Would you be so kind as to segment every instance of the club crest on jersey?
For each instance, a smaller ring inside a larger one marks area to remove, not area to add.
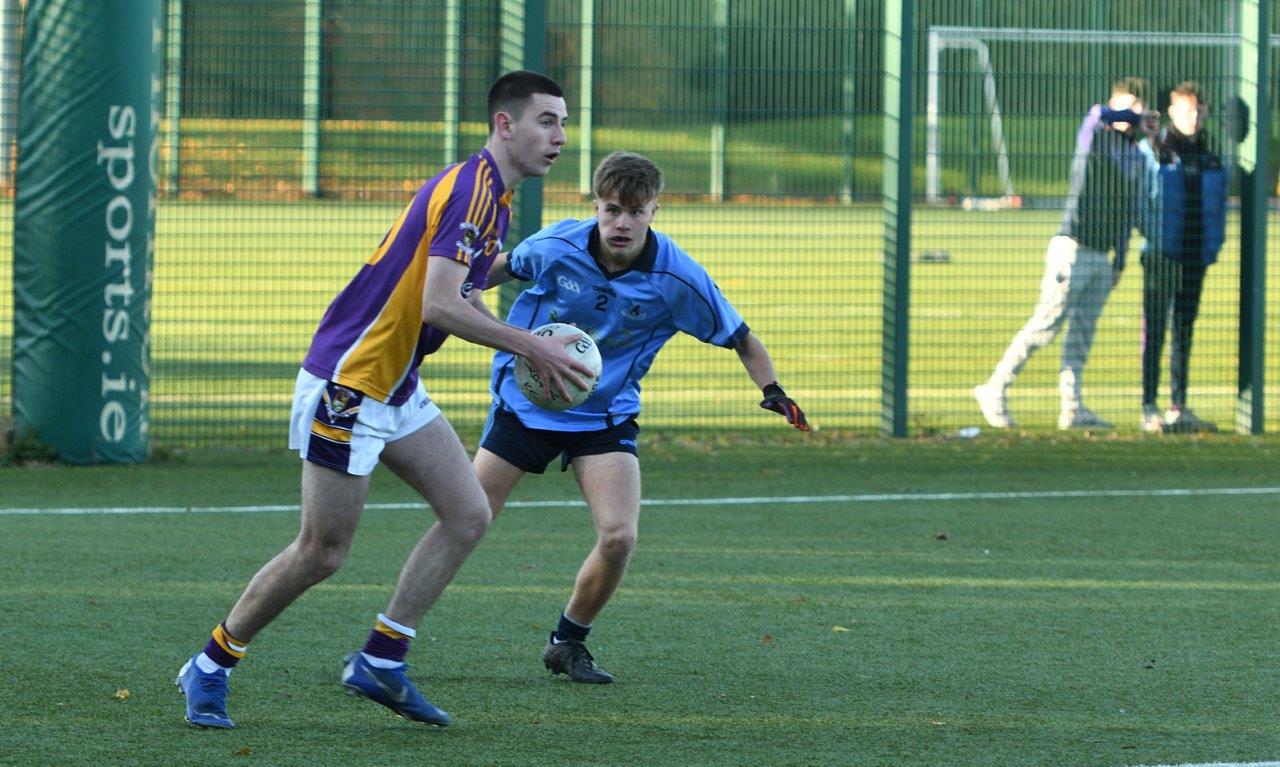
[[[335,384],[329,384],[325,389],[322,396],[324,404],[330,417],[335,420],[340,419],[352,418],[359,412],[363,394]]]
[[[607,337],[602,338],[598,337],[597,342],[599,346],[613,349],[621,349],[630,346],[634,338],[632,331],[624,327],[619,327]]]
[[[632,319],[644,319],[644,312],[642,306],[639,304],[632,304],[625,312],[626,316]]]
[[[463,222],[458,226],[463,232],[460,239],[456,244],[459,250],[463,251],[469,256],[474,256],[475,252],[474,245],[480,234],[479,229],[476,225],[468,222]]]

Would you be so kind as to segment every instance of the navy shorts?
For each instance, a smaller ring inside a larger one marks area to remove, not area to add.
[[[574,457],[622,452],[638,455],[636,438],[640,429],[634,417],[604,429],[591,431],[560,431],[527,428],[514,414],[498,407],[492,412],[481,439],[480,446],[525,472],[541,474],[556,456],[561,456],[561,471],[565,471]]]

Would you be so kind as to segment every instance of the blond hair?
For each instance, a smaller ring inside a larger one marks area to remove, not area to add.
[[[647,158],[634,152],[616,151],[605,158],[597,167],[593,175],[593,192],[597,200],[615,196],[622,205],[629,207],[641,207],[656,198],[661,191],[663,184],[662,174],[657,165]]]

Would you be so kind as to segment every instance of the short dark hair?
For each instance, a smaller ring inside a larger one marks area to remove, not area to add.
[[[1198,104],[1202,104],[1204,100],[1200,86],[1196,81],[1188,80],[1180,83],[1171,89],[1170,93],[1177,96],[1195,98]]]
[[[605,158],[597,167],[593,175],[593,193],[598,200],[614,194],[623,206],[633,207],[643,206],[657,197],[663,186],[662,173],[656,164],[644,156],[629,151],[616,151]]]
[[[543,94],[563,98],[564,94],[562,88],[552,79],[544,75],[528,70],[516,70],[503,75],[494,82],[489,91],[487,103],[490,131],[495,129],[495,116],[499,111],[509,113],[518,119],[527,100],[535,94]]]
[[[1126,94],[1131,95],[1143,103],[1147,103],[1146,94],[1148,87],[1146,80],[1142,78],[1129,76],[1121,78],[1114,83],[1112,89],[1112,94]]]

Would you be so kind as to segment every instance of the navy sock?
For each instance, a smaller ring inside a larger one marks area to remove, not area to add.
[[[582,625],[569,618],[563,612],[554,635],[556,640],[562,642],[571,641],[575,641],[580,643],[584,642],[590,630],[590,625]]]

